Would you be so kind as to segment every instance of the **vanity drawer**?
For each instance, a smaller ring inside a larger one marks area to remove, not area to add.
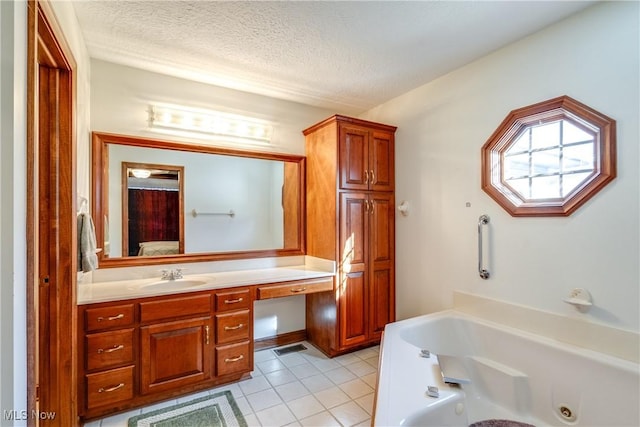
[[[249,334],[250,310],[244,310],[242,311],[223,314],[219,314],[215,316],[216,322],[216,344],[222,344],[249,338]]]
[[[321,278],[317,279],[305,280],[291,282],[284,284],[263,286],[258,288],[258,300],[264,299],[284,297],[296,295],[300,295],[312,293],[329,291],[333,290],[333,278]]]
[[[141,322],[147,322],[189,316],[206,315],[211,312],[211,294],[202,294],[193,296],[174,298],[165,298],[157,300],[140,303],[140,312]]]
[[[240,343],[216,347],[215,353],[216,355],[216,375],[221,376],[229,374],[244,372],[244,371],[249,372],[251,367],[250,352],[250,341]]]
[[[247,309],[251,307],[250,289],[242,289],[240,290],[236,290],[225,292],[219,292],[215,294],[215,312],[221,312],[235,310]]]
[[[90,409],[101,407],[132,399],[134,392],[134,365],[121,368],[113,369],[108,371],[86,375],[87,385],[87,408]]]
[[[122,305],[118,305],[95,308],[88,308],[85,312],[85,329],[87,332],[118,327],[126,327],[132,325],[134,322],[134,304],[124,304]]]
[[[99,333],[86,336],[86,356],[87,370],[103,369],[133,362],[134,329],[127,329],[125,330]]]

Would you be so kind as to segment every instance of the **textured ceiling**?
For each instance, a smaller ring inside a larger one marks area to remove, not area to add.
[[[90,57],[221,86],[332,109],[346,113],[361,112],[426,83],[507,44],[539,30],[592,4],[588,1],[433,1],[327,2],[323,1],[285,2],[159,1],[73,1]]]

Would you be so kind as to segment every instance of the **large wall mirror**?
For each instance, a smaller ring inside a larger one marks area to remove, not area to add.
[[[92,139],[92,204],[98,247],[103,249],[98,254],[100,267],[114,267],[304,254],[304,195],[305,159],[301,156],[248,151],[95,132]]]

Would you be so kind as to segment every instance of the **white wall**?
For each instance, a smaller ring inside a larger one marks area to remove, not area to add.
[[[26,219],[24,213],[26,209],[25,185],[26,169],[26,15],[26,2],[0,2],[0,57],[2,65],[0,69],[0,204],[3,208],[0,212],[0,385],[0,411],[26,409],[26,289],[24,285],[26,277]],[[14,421],[2,416],[0,422],[2,426],[15,425]]]
[[[203,143],[202,139],[163,135],[149,131],[147,110],[150,102],[167,103],[234,113],[269,121],[275,124],[271,146],[249,147],[254,149],[304,155],[304,140],[302,130],[337,112],[291,102],[176,78],[93,59],[91,81],[92,89],[91,108],[92,116],[91,120],[92,130],[165,139],[191,141]],[[220,139],[215,145],[243,148]]]
[[[267,120],[275,124],[271,147],[260,147],[260,150],[304,155],[304,140],[302,130],[338,112],[204,84],[171,77],[97,60],[92,60],[91,77],[91,130],[190,142],[187,138],[161,135],[148,131],[147,110],[151,101],[224,111]],[[271,302],[256,302],[254,315],[256,327],[253,337],[258,338],[304,329],[305,321],[304,313],[305,307],[304,298],[291,297]],[[254,149],[257,147],[239,147],[224,141],[216,141],[215,145]],[[192,139],[192,142],[203,143],[202,139]]]
[[[122,257],[122,222],[121,165],[123,161],[184,167],[184,209],[185,253],[224,251],[261,250],[283,248],[283,209],[280,200],[284,173],[283,163],[278,161],[149,148],[109,144],[109,225],[110,257]],[[222,213],[234,210],[234,217],[200,215],[193,217],[190,212],[194,209],[199,212],[213,212]]]
[[[26,121],[27,1],[12,1],[0,1],[0,54],[2,61],[0,72],[0,203],[2,207],[0,214],[0,381],[0,409],[2,413],[0,424],[9,426],[24,425],[27,421],[4,419],[4,410],[26,410],[26,371],[34,367],[27,367],[26,360],[26,154]],[[76,74],[78,103],[76,107],[76,130],[78,138],[79,154],[83,146],[86,160],[79,167],[79,172],[88,170],[89,80],[89,60],[84,43],[79,34],[76,18],[70,3],[55,1],[52,5],[58,21],[65,33],[65,38],[73,53],[78,69]],[[88,181],[82,180],[77,189],[88,190]]]
[[[460,290],[634,331],[639,329],[640,282],[639,265],[639,90],[639,2],[607,2],[598,5],[386,103],[366,113],[364,118],[397,125],[396,167],[397,201],[409,200],[411,210],[408,217],[397,216],[397,311],[399,319],[452,307],[453,290]],[[512,218],[480,189],[480,148],[511,110],[562,95],[568,95],[617,120],[618,177],[569,218]],[[491,217],[490,280],[482,281],[477,274],[477,220],[482,213]],[[586,288],[593,295],[595,306],[585,315],[561,301],[575,287]]]

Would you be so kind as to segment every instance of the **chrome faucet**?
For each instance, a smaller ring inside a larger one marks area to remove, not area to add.
[[[183,277],[182,269],[178,268],[176,269],[171,269],[167,270],[167,269],[162,270],[162,273],[161,280],[170,280],[182,279]]]

